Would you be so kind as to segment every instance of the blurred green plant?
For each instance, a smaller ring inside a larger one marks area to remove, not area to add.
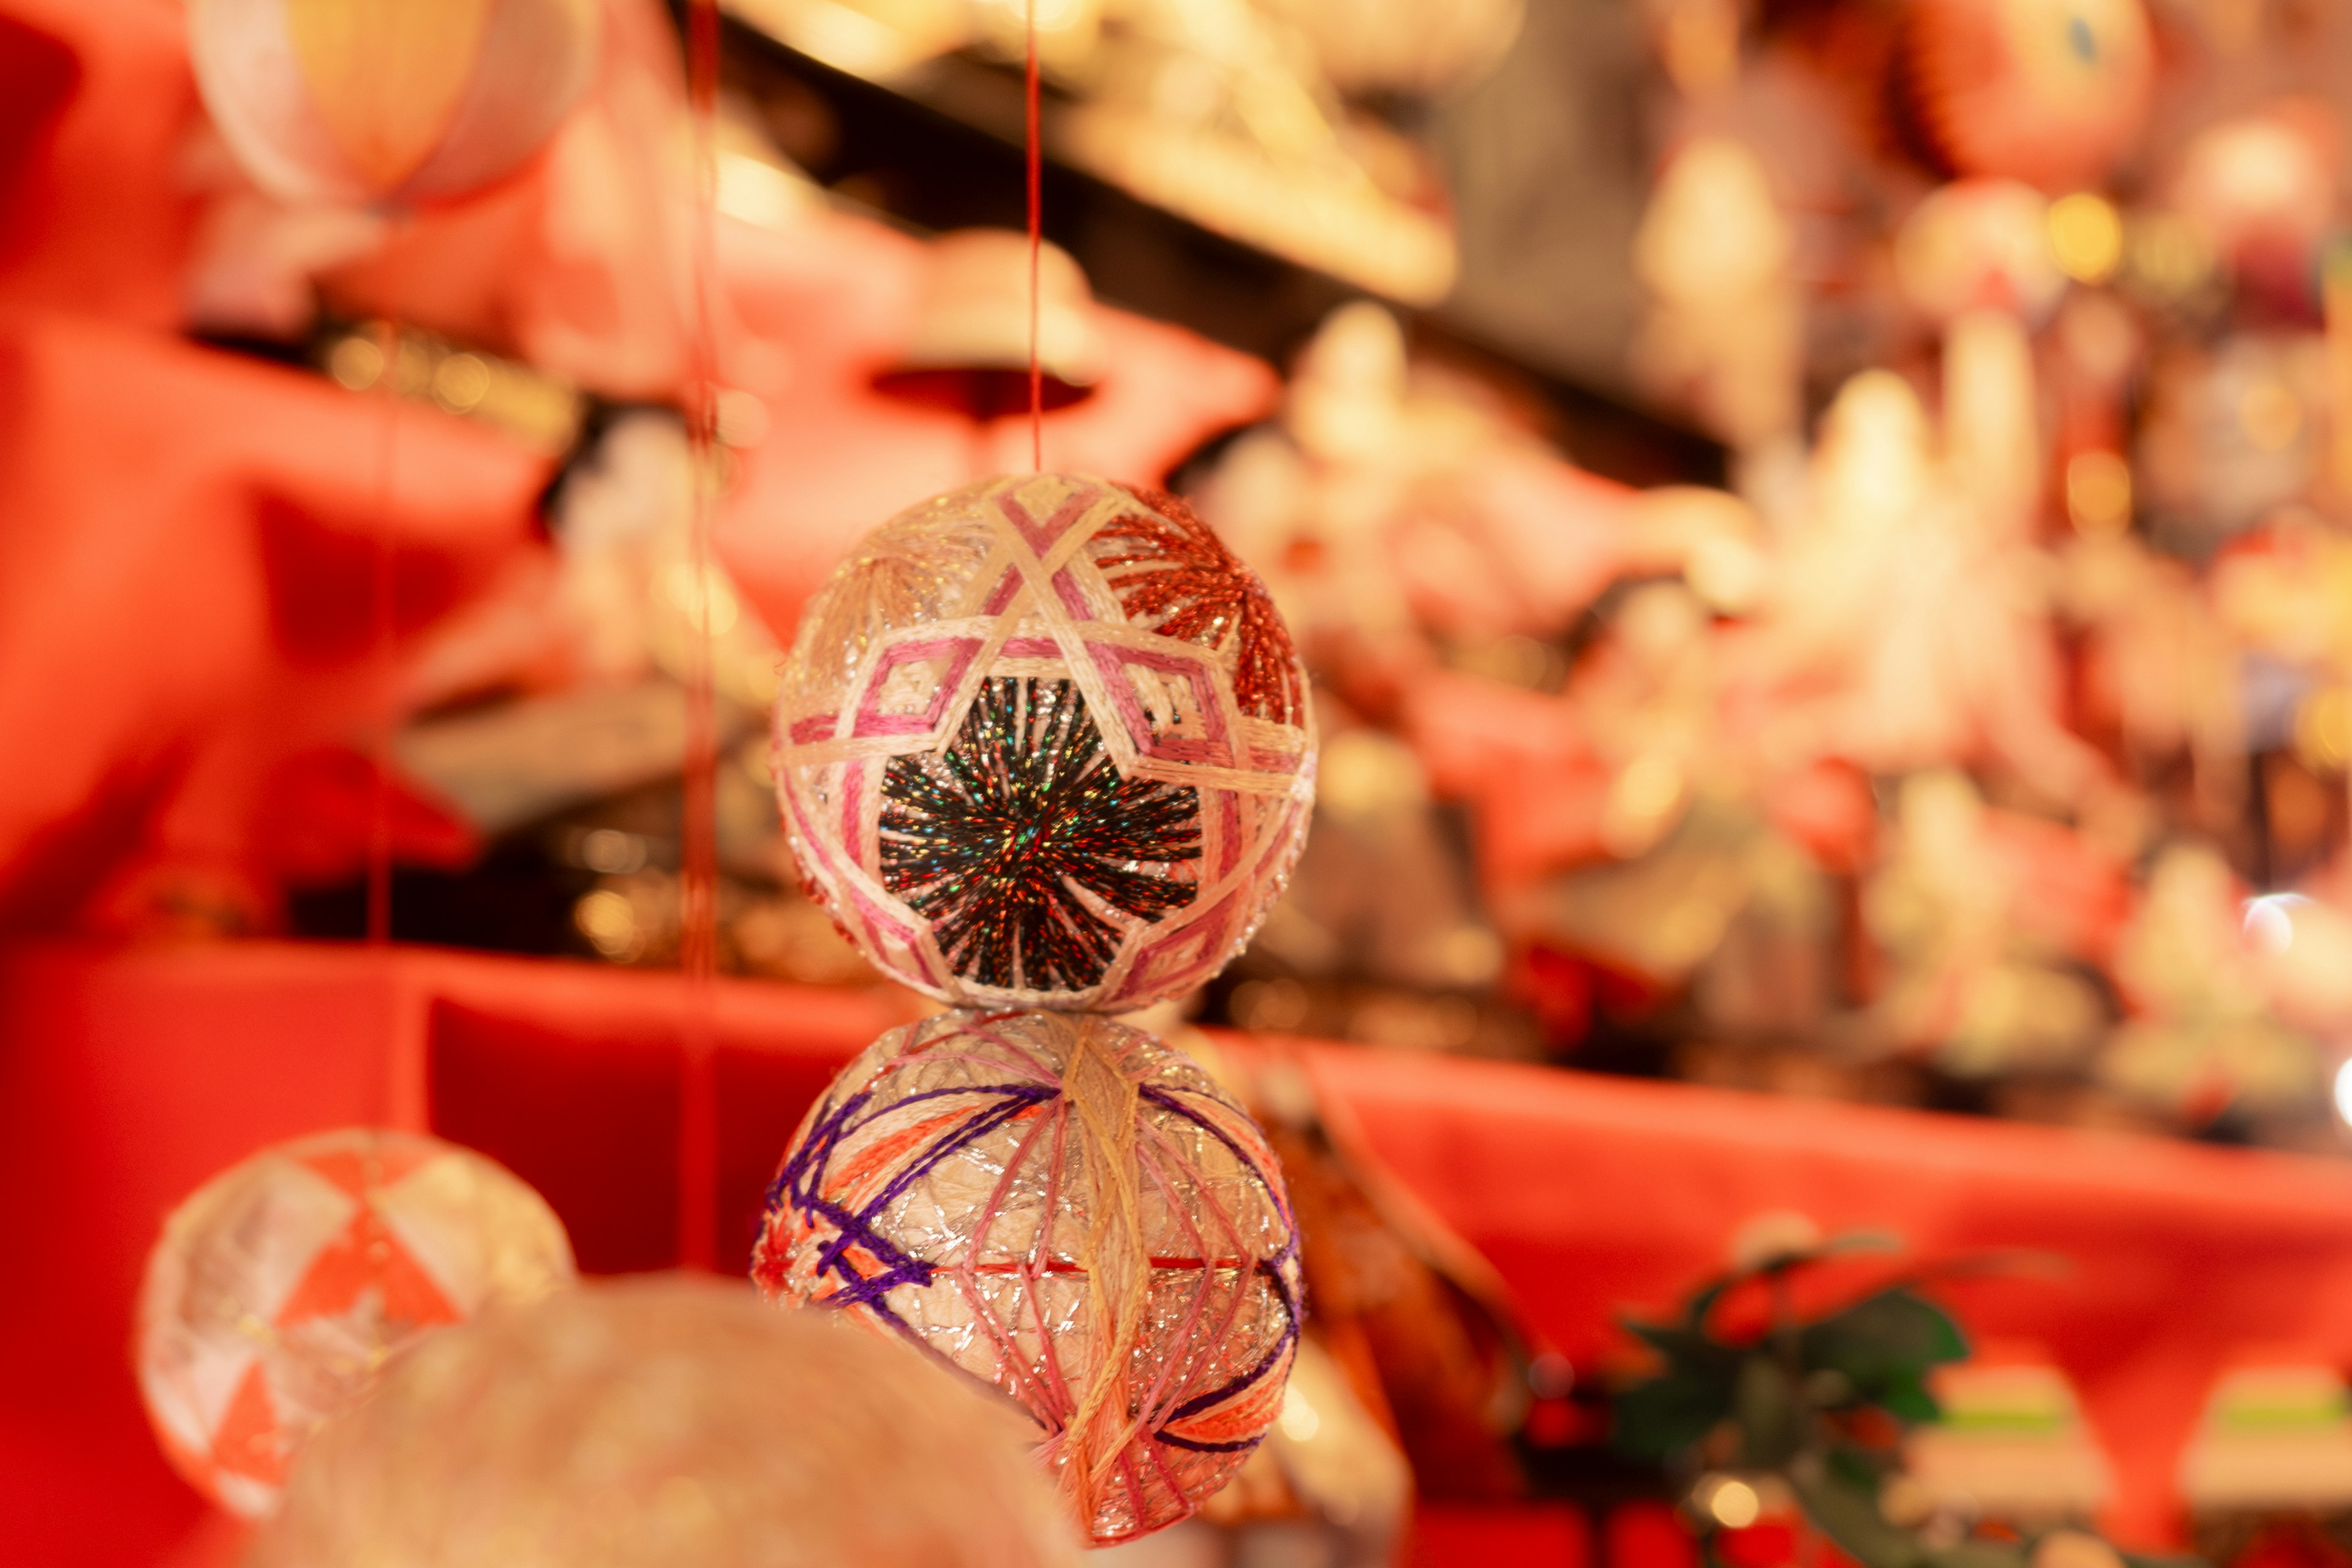
[[[1801,1315],[1796,1305],[1798,1278],[1835,1255],[1895,1249],[1892,1237],[1860,1232],[1775,1248],[1698,1287],[1673,1321],[1626,1321],[1624,1327],[1656,1356],[1655,1372],[1619,1392],[1612,1404],[1612,1443],[1623,1455],[1693,1477],[1685,1505],[1711,1568],[1720,1568],[1719,1533],[1756,1521],[1764,1497],[1783,1487],[1809,1525],[1864,1568],[2186,1568],[2200,1562],[2123,1553],[2097,1537],[2070,1527],[2033,1534],[1959,1527],[1932,1512],[1901,1479],[1904,1434],[1941,1414],[1928,1382],[1937,1366],[1967,1359],[1970,1346],[1958,1322],[1920,1291],[1921,1278],[1900,1279],[1815,1317]]]

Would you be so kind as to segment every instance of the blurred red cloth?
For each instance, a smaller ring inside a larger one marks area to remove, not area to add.
[[[181,272],[198,210],[179,157],[197,99],[184,53],[183,7],[172,0],[0,0],[0,307],[72,310],[166,330],[181,321]]]
[[[717,524],[717,541],[730,570],[781,639],[789,641],[802,603],[864,531],[928,497],[1000,471],[1026,471],[1031,460],[1026,416],[978,426],[948,410],[900,401],[875,389],[874,376],[898,361],[912,328],[929,260],[924,244],[868,220],[820,212],[785,234],[730,223],[724,228],[720,261],[729,298],[745,335],[728,374],[735,385],[762,400],[766,437],[740,456],[740,476]],[[1269,365],[1177,327],[1098,306],[1107,370],[1090,398],[1044,416],[1045,465],[1156,487],[1171,468],[1213,434],[1265,416],[1275,407],[1280,385]]]
[[[0,753],[21,761],[0,774],[0,926],[56,928],[129,880],[183,873],[240,918],[267,923],[272,874],[287,867],[287,834],[310,837],[299,855],[315,868],[319,825],[288,818],[288,763],[323,745],[364,751],[375,689],[369,584],[377,532],[388,530],[395,547],[395,631],[402,642],[473,592],[512,551],[534,547],[534,506],[551,467],[480,428],[425,409],[390,407],[310,376],[92,320],[55,314],[0,321]],[[446,859],[439,832],[398,847]]]
[[[0,770],[0,930],[274,929],[283,882],[354,875],[362,864],[371,735],[420,633],[488,592],[548,574],[515,570],[546,551],[536,511],[554,465],[479,426],[407,405],[392,433],[386,405],[316,377],[193,345],[176,336],[197,241],[225,203],[255,203],[210,142],[185,60],[181,8],[163,0],[0,0],[0,756],[40,762]],[[681,373],[683,110],[674,36],[652,0],[608,0],[607,53],[596,89],[541,158],[478,200],[404,217],[383,252],[335,276],[342,300],[531,359],[610,393],[674,398]],[[767,438],[744,452],[717,532],[720,554],[779,637],[788,637],[801,601],[859,533],[926,495],[1027,452],[1008,421],[991,448],[952,416],[890,403],[868,384],[898,349],[925,261],[921,244],[870,222],[813,212],[789,234],[719,220],[721,378],[766,407]],[[1178,329],[1105,311],[1114,366],[1097,397],[1048,419],[1048,459],[1150,482],[1208,435],[1268,409],[1277,386],[1268,367]],[[473,847],[462,826],[405,793],[394,812],[396,858],[415,864],[462,863]],[[376,537],[388,531],[397,554],[397,637],[386,661],[373,646],[369,584]]]
[[[10,1505],[12,1563],[149,1564],[195,1525],[201,1504],[164,1467],[143,1426],[124,1359],[138,1270],[165,1210],[205,1177],[269,1140],[356,1121],[431,1125],[503,1161],[550,1195],[592,1269],[661,1268],[676,1256],[674,1171],[680,991],[676,977],[416,951],[246,944],[123,952],[31,948],[0,961],[0,1176],[20,1198],[0,1209],[0,1249],[18,1287],[0,1296],[0,1501]],[[1664,1313],[1759,1212],[1794,1207],[1830,1228],[1894,1227],[1924,1263],[2016,1247],[2046,1252],[2064,1271],[1956,1279],[1934,1287],[1979,1337],[2042,1344],[2074,1379],[2122,1481],[2107,1522],[2130,1544],[2178,1539],[2171,1480],[2215,1371],[2245,1348],[2352,1363],[2352,1168],[2297,1157],[1343,1047],[1309,1047],[1309,1069],[1402,1181],[1502,1270],[1539,1333],[1585,1368],[1612,1354],[1621,1313]],[[721,1258],[742,1254],[761,1186],[803,1110],[835,1068],[898,1016],[892,1001],[729,982],[719,988]],[[1532,1511],[1526,1540],[1555,1542],[1572,1533],[1554,1514]],[[1498,1525],[1433,1521],[1445,1539],[1488,1540]],[[1492,1560],[1542,1562],[1534,1545]]]

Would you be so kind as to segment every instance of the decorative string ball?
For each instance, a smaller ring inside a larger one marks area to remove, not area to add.
[[[1275,1157],[1247,1114],[1182,1053],[1105,1016],[1061,1013],[955,1011],[890,1032],[844,1070],[800,1127],[772,1188],[751,1274],[771,1302],[827,1305],[915,1346],[1019,1402],[1043,1434],[1037,1458],[1058,1480],[1073,1515],[1098,1544],[1140,1535],[1186,1517],[1234,1477],[1279,1414],[1300,1327],[1297,1236]]]
[[[258,1518],[275,1508],[289,1460],[320,1424],[353,1404],[389,1358],[433,1329],[464,1321],[492,1303],[528,1301],[574,1282],[574,1262],[563,1226],[537,1193],[491,1161],[429,1136],[353,1128],[299,1140],[257,1153],[207,1183],[172,1212],[147,1264],[133,1347],[136,1373],[148,1416],[171,1463],[204,1494],[237,1515]]]
[[[1132,1010],[1198,987],[1247,942],[1283,886],[1300,850],[1311,807],[1315,755],[1306,675],[1265,588],[1179,500],[1083,476],[1045,473],[986,480],[922,503],[866,536],[810,603],[784,668],[775,719],[775,768],[785,826],[811,889],[874,964],[913,988],[954,1005]]]
[[[2154,80],[2154,47],[2150,25],[2140,0],[1914,0],[1907,11],[1901,61],[1905,96],[1916,128],[1936,155],[1957,174],[2016,178],[2054,194],[2099,183],[2135,142],[2148,113]]]
[[[365,1402],[324,1431],[294,1467],[283,1511],[254,1541],[246,1568],[1074,1568],[1080,1553],[1050,1487],[1025,1458],[1019,1418],[917,1355],[813,1314],[779,1314],[719,1282],[672,1277],[590,1287],[445,1332],[404,1358]]]
[[[362,205],[421,204],[463,196],[512,173],[543,144],[593,79],[602,22],[599,0],[188,0],[190,59],[206,108],[241,164],[262,187],[288,201]]]

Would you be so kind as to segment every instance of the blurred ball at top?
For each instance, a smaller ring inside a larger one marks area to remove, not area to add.
[[[189,0],[189,50],[200,89],[214,121],[248,174],[273,195],[295,202],[406,205],[460,197],[511,174],[544,143],[594,74],[600,27],[599,0]]]
[[[1311,809],[1314,749],[1306,674],[1261,581],[1179,500],[1085,476],[1043,473],[985,480],[913,507],[863,539],[809,604],[783,671],[775,720],[778,788],[786,826],[803,872],[851,939],[893,978],[956,1005],[1130,1010],[1194,988],[1214,974],[1252,936],[1294,865]]]
[[[441,1334],[402,1361],[367,1402],[321,1434],[295,1468],[283,1512],[256,1540],[247,1568],[1074,1568],[1077,1554],[1048,1487],[1024,1453],[1017,1417],[907,1348],[866,1337],[820,1314],[776,1314],[737,1287],[671,1278],[589,1288]]]
[[[2053,193],[2099,184],[2133,145],[2147,116],[2154,79],[2154,47],[2148,20],[2139,0],[1913,0],[1906,26],[1902,65],[1905,90],[1917,130],[1933,153],[1958,174],[2000,176],[2024,181]]]
[[[390,1358],[430,1329],[464,1321],[490,1304],[529,1300],[573,1282],[574,1264],[562,1225],[534,1191],[490,1161],[428,1136],[353,1128],[295,1141],[258,1153],[210,1181],[172,1212],[146,1268],[133,1354],[147,1413],[169,1459],[201,1491],[235,1513],[257,1518],[275,1507],[288,1461],[320,1423],[351,1405]]]

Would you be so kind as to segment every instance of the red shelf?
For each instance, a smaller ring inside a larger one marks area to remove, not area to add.
[[[676,1256],[675,1138],[682,989],[675,976],[414,950],[255,944],[113,952],[52,946],[0,958],[0,1244],[12,1286],[0,1304],[0,1498],[9,1509],[12,1563],[126,1565],[163,1562],[198,1527],[200,1503],[163,1468],[139,1414],[125,1359],[132,1289],[162,1215],[199,1181],[266,1142],[361,1121],[429,1127],[499,1157],[550,1196],[592,1269],[662,1268]],[[2044,1345],[2074,1379],[2123,1486],[2107,1522],[2132,1542],[2159,1542],[2177,1528],[2170,1480],[2214,1370],[2255,1345],[2352,1365],[2352,1166],[2266,1153],[1609,1079],[1526,1068],[1308,1046],[1312,1071],[1402,1178],[1504,1270],[1539,1331],[1584,1365],[1607,1351],[1622,1311],[1664,1310],[1758,1212],[1794,1207],[1829,1227],[1892,1226],[1925,1258],[2029,1248],[2049,1266],[1940,1288],[1976,1331]],[[721,1257],[740,1256],[776,1155],[830,1072],[903,1014],[883,997],[723,981],[718,987]],[[1584,1553],[1582,1526],[1554,1510],[1478,1515],[1433,1510],[1417,1558],[1536,1563]]]

